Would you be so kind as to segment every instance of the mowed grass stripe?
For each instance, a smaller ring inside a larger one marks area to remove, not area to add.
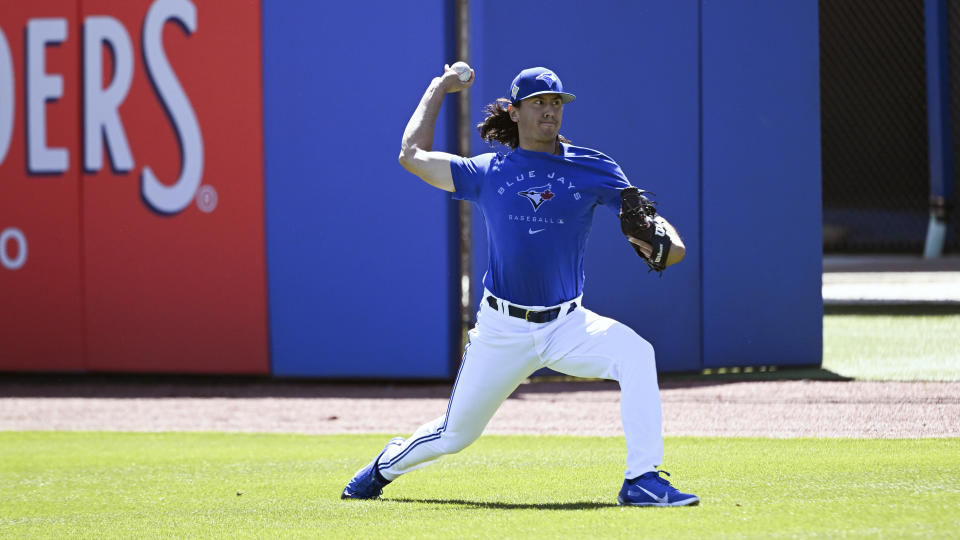
[[[839,375],[864,380],[907,380],[960,381],[960,317],[955,308],[948,309],[931,307],[928,313],[909,308],[864,309],[860,311],[832,308],[824,318],[824,337],[823,368]]]
[[[535,436],[485,436],[469,448],[390,484],[381,501],[341,501],[338,494],[349,477],[379,451],[389,435],[302,436],[298,435],[197,433],[0,432],[0,538],[232,537],[259,538],[535,538],[568,537],[591,538],[738,538],[954,536],[960,528],[960,439],[889,440],[668,438],[666,467],[678,487],[702,496],[700,507],[656,509],[620,508],[613,503],[621,481],[624,446],[621,438]]]

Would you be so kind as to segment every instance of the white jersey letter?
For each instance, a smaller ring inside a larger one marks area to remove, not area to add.
[[[45,56],[47,43],[59,44],[67,39],[67,22],[64,18],[48,19],[39,18],[28,20],[26,37],[27,47],[27,123],[28,139],[27,143],[28,165],[28,173],[61,173],[67,171],[69,158],[67,148],[48,148],[46,138],[46,103],[63,97],[63,76],[46,74]]]
[[[14,121],[14,101],[15,97],[14,86],[14,76],[11,52],[2,28],[0,28],[0,166],[4,162],[11,140]]]
[[[84,22],[84,72],[83,76],[84,100],[84,139],[85,143],[84,166],[87,172],[99,171],[102,167],[102,142],[105,137],[110,154],[113,169],[118,172],[129,172],[133,167],[133,157],[117,110],[126,97],[132,81],[133,71],[132,45],[129,35],[123,25],[111,16],[90,16]],[[113,51],[114,67],[114,77],[106,89],[101,88],[103,78],[102,45],[108,46]]]
[[[155,211],[166,214],[178,213],[188,206],[195,196],[201,180],[203,171],[203,143],[199,125],[192,107],[169,63],[162,45],[162,29],[167,20],[175,19],[181,23],[189,34],[196,31],[197,21],[196,7],[188,0],[155,0],[145,17],[142,44],[148,73],[160,99],[166,108],[174,124],[180,142],[182,158],[182,168],[180,176],[174,185],[167,186],[159,182],[149,166],[145,166],[141,178],[141,196]]]

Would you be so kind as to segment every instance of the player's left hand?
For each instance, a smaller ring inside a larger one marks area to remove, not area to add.
[[[646,197],[643,191],[635,187],[631,186],[621,190],[621,209],[620,218],[622,231],[637,253],[653,271],[662,272],[666,267],[669,253],[672,243],[662,219],[657,215],[655,203]]]
[[[635,250],[638,250],[641,257],[646,259],[649,258],[653,251],[653,247],[650,243],[628,236],[627,239],[635,248]]]

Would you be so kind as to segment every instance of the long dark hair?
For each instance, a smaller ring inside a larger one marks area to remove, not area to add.
[[[513,149],[519,147],[519,135],[518,124],[511,119],[509,113],[510,101],[505,98],[499,98],[494,102],[486,105],[483,110],[485,117],[483,121],[477,125],[481,138],[491,144],[498,142]],[[558,135],[559,141],[565,143],[571,142],[562,135]],[[520,102],[513,106],[520,107]]]

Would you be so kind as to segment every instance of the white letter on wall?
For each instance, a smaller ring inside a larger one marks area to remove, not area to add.
[[[84,72],[83,76],[84,100],[84,139],[85,143],[84,166],[87,172],[99,171],[102,167],[103,139],[107,142],[113,168],[116,172],[128,172],[134,167],[133,158],[119,114],[118,109],[127,96],[132,81],[133,71],[132,45],[129,35],[123,25],[112,16],[90,16],[84,23]],[[113,51],[114,77],[106,89],[101,87],[103,78],[102,45],[109,47]]]
[[[193,199],[200,184],[203,171],[203,143],[199,125],[191,104],[170,65],[163,48],[162,29],[167,20],[174,19],[183,24],[189,35],[197,30],[197,14],[195,6],[188,0],[156,0],[151,6],[145,18],[143,31],[142,44],[148,73],[159,97],[166,108],[174,124],[180,141],[182,157],[182,168],[179,178],[173,186],[167,186],[159,182],[149,166],[145,166],[141,178],[141,197],[157,212],[168,214],[178,213],[188,206]]]
[[[63,76],[46,74],[46,47],[47,43],[58,44],[64,42],[67,37],[67,22],[64,18],[49,19],[40,18],[29,20],[27,26],[27,123],[28,139],[27,143],[28,165],[28,173],[61,173],[67,171],[69,158],[67,148],[48,148],[46,138],[46,102],[57,100],[63,96]]]
[[[14,121],[14,101],[15,97],[14,86],[14,75],[11,52],[2,28],[0,28],[0,165],[4,162],[11,140]]]
[[[0,234],[0,265],[10,270],[16,270],[22,267],[26,263],[28,250],[26,237],[20,229],[11,227],[4,230]],[[9,239],[14,241],[18,246],[18,255],[14,258],[10,258],[6,248]]]

